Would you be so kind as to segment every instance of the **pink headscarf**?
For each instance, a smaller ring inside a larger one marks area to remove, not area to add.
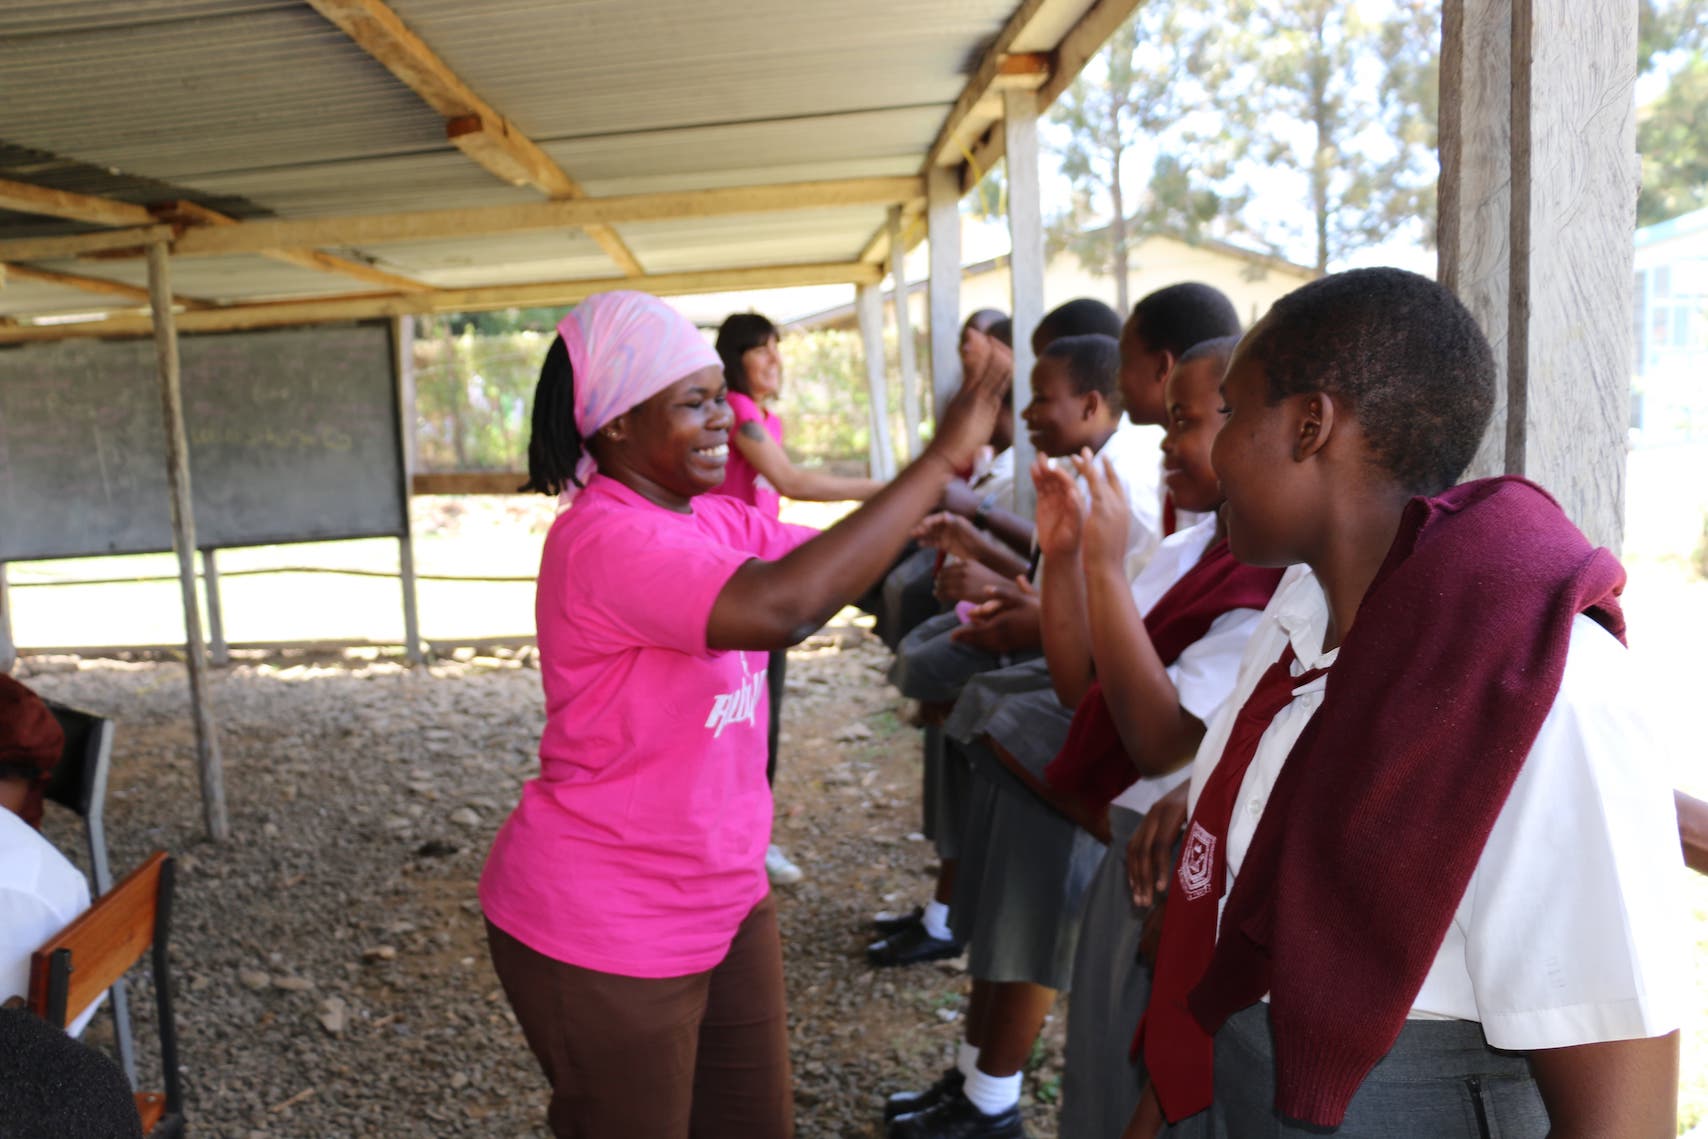
[[[692,323],[659,299],[645,292],[619,291],[592,295],[574,308],[557,324],[573,369],[576,427],[586,441],[607,423],[690,374],[708,366],[721,367],[721,360]],[[594,472],[597,464],[585,446],[574,475],[583,485]],[[579,489],[572,482],[559,499],[566,507]]]

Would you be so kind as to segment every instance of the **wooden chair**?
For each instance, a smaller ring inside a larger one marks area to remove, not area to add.
[[[83,821],[90,862],[93,893],[99,897],[112,887],[104,828],[104,812],[114,728],[111,719],[48,700],[44,701],[62,729],[65,741],[59,764],[55,767],[45,791],[45,797],[76,813]],[[134,1090],[138,1083],[125,984],[122,979],[114,983],[110,994],[115,1030],[115,1043],[120,1065]]]
[[[158,1139],[177,1139],[185,1134],[167,953],[173,885],[173,861],[165,851],[158,851],[51,940],[32,953],[28,1002],[30,1010],[56,1026],[64,1027],[102,994],[152,946],[152,965],[165,1093],[137,1093],[135,1099],[145,1134]]]

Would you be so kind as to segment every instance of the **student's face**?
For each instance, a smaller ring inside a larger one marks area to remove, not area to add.
[[[1271,404],[1262,362],[1243,350],[1237,351],[1221,388],[1227,417],[1211,448],[1211,460],[1226,501],[1226,522],[1231,552],[1241,561],[1254,565],[1283,566],[1303,560],[1300,551],[1313,524],[1311,514],[1320,507],[1302,480],[1295,450],[1301,424],[1300,395]]]
[[[1133,423],[1142,425],[1164,422],[1161,385],[1168,373],[1172,362],[1168,352],[1152,349],[1137,332],[1133,322],[1130,318],[1123,328],[1119,343],[1121,366],[1119,383],[1127,416]]]
[[[1210,453],[1225,420],[1219,388],[1222,372],[1218,361],[1210,357],[1175,366],[1164,386],[1167,420],[1162,447],[1165,484],[1177,508],[1200,513],[1215,510],[1221,503],[1222,495]]]
[[[1022,413],[1031,441],[1038,452],[1054,458],[1071,454],[1093,442],[1102,402],[1096,396],[1076,394],[1065,359],[1045,357],[1037,362],[1032,373],[1032,399]]]
[[[782,372],[782,362],[777,338],[773,336],[763,344],[747,349],[741,359],[751,397],[756,401],[762,401],[772,398],[780,391]]]
[[[729,432],[734,419],[728,407],[723,369],[713,366],[698,370],[629,411],[614,424],[621,434],[607,449],[618,465],[636,474],[670,498],[684,500],[718,487],[724,481]]]

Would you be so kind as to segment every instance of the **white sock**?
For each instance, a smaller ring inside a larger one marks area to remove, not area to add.
[[[932,937],[939,940],[953,940],[953,935],[947,923],[949,905],[932,899],[924,907],[921,921],[926,932]]]
[[[985,1073],[975,1067],[968,1075],[962,1092],[982,1114],[989,1116],[1001,1114],[1018,1104],[1022,1081],[1022,1073],[1016,1073],[1010,1076],[994,1076]]]
[[[956,1066],[964,1077],[969,1077],[975,1072],[980,1049],[963,1041],[959,1046]]]

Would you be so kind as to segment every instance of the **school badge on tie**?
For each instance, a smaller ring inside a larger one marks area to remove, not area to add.
[[[1187,900],[1196,900],[1211,890],[1214,883],[1214,872],[1216,837],[1194,819],[1186,837],[1177,873],[1182,890]]]

